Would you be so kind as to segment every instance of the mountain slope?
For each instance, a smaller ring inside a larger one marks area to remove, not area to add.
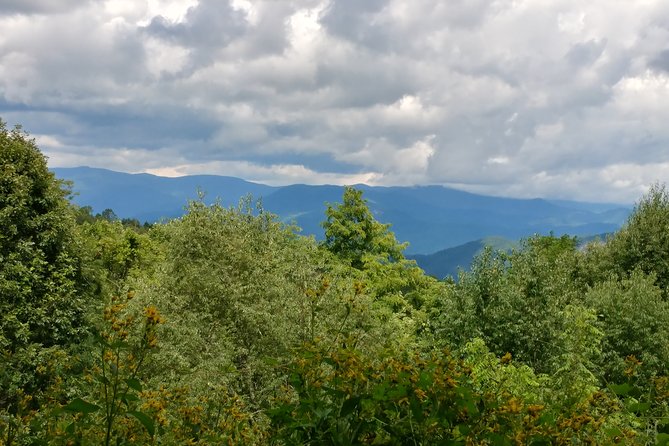
[[[459,270],[469,270],[474,259],[478,255],[487,247],[491,247],[495,251],[504,251],[509,252],[520,247],[520,243],[503,237],[486,237],[486,238],[469,242],[458,246],[441,250],[431,254],[418,254],[406,256],[410,259],[412,259],[428,274],[439,279],[450,276],[457,279]],[[578,237],[578,247],[582,248],[591,243],[597,243],[605,240],[613,234],[607,233]]]
[[[479,195],[440,186],[378,187],[359,185],[376,218],[383,223],[390,223],[399,240],[409,242],[408,254],[431,253],[441,249],[457,246],[495,234],[503,238],[516,240],[536,233],[546,234],[552,231],[557,235],[566,234],[581,236],[611,232],[619,228],[630,211],[622,206],[536,199],[514,199]],[[168,178],[145,174],[129,174],[89,168],[57,168],[53,170],[58,177],[74,181],[74,202],[80,205],[91,205],[95,213],[111,207],[119,217],[150,221],[181,216],[188,199],[196,198],[198,189],[205,191],[208,203],[219,197],[225,206],[236,204],[240,197],[249,194],[262,199],[264,208],[278,215],[283,221],[296,223],[303,229],[302,233],[322,238],[322,223],[327,203],[335,203],[341,199],[344,187],[297,185],[274,187],[245,181],[238,178],[217,176],[193,176]]]
[[[172,178],[163,177],[147,174],[129,174],[88,167],[51,169],[57,177],[73,181],[73,191],[77,194],[73,201],[78,204],[91,206],[96,213],[108,208],[113,209],[118,216],[153,222],[161,219],[181,216],[188,201],[198,197],[198,189],[205,193],[208,203],[219,197],[225,206],[236,205],[241,197],[251,193],[255,198],[273,192],[273,187],[245,181],[238,178],[208,175],[189,176]]]
[[[493,250],[510,251],[519,246],[519,243],[502,237],[486,237],[486,238],[473,241],[455,247],[444,249],[428,255],[410,255],[408,258],[415,260],[418,265],[428,274],[440,279],[450,276],[457,279],[458,270],[468,270],[474,257],[481,253],[486,246],[490,246]]]

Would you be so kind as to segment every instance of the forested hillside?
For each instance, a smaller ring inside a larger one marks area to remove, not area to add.
[[[339,203],[330,204],[322,218],[325,240],[302,236],[249,198],[233,207],[193,200],[182,217],[148,227],[116,219],[112,212],[97,215],[68,201],[70,186],[54,178],[36,144],[19,129],[11,130],[0,124],[0,445],[184,445],[412,444],[491,445],[668,444],[669,433],[669,190],[657,184],[640,200],[623,228],[604,241],[579,248],[574,237],[532,236],[511,252],[483,251],[457,281],[437,281],[404,257],[405,245],[371,213],[362,191],[346,187]]]

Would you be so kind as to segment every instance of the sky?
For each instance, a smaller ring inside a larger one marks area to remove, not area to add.
[[[634,203],[654,182],[669,183],[669,3],[665,0],[447,0],[0,0],[0,117],[11,126],[19,124],[33,136],[53,167],[88,166],[169,176],[197,174],[229,175],[273,185],[297,183],[395,185],[439,184],[491,195]]]

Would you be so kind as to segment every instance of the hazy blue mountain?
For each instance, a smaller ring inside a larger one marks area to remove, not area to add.
[[[501,237],[486,237],[486,238],[473,241],[454,247],[441,250],[432,254],[424,255],[419,254],[407,256],[411,259],[415,260],[418,265],[428,274],[440,279],[450,276],[457,279],[459,269],[465,270],[469,269],[474,258],[483,251],[486,246],[490,246],[494,250],[510,251],[519,246],[518,242]]]
[[[520,247],[520,242],[502,237],[493,236],[482,239],[476,240],[457,246],[441,250],[431,254],[420,254],[408,255],[407,257],[414,260],[426,273],[439,279],[450,276],[457,279],[458,270],[469,270],[474,257],[478,255],[488,246],[497,251],[504,251],[509,252]],[[583,247],[591,242],[605,241],[612,233],[603,233],[594,235],[578,237],[578,246]]]
[[[245,181],[239,178],[209,175],[188,176],[172,178],[163,177],[147,174],[130,174],[101,169],[85,167],[75,168],[53,168],[52,171],[60,178],[73,181],[74,202],[80,205],[90,205],[96,213],[110,207],[121,218],[136,218],[141,221],[155,222],[161,219],[181,216],[188,201],[198,197],[198,189],[206,193],[206,201],[212,202],[218,197],[225,206],[236,205],[242,196],[250,194],[257,198],[273,192],[273,187]]]
[[[552,230],[557,236],[566,233],[578,236],[585,236],[615,231],[626,219],[630,209],[623,206],[537,199],[526,200],[494,197],[475,194],[439,186],[403,187],[374,187],[360,185],[373,213],[379,221],[391,224],[399,240],[410,242],[407,254],[432,253],[441,249],[457,246],[495,234],[504,238],[515,240],[537,233],[546,234]],[[238,178],[218,176],[194,176],[168,178],[145,174],[129,174],[89,168],[54,168],[56,176],[74,181],[75,204],[92,206],[95,213],[111,207],[119,217],[150,221],[181,216],[188,199],[196,198],[198,189],[205,191],[208,203],[219,197],[225,206],[236,204],[240,197],[249,194],[262,199],[264,208],[275,213],[285,222],[294,222],[302,228],[302,233],[322,238],[321,224],[327,203],[339,202],[344,189],[339,186],[319,186],[297,185],[274,187],[245,181]]]

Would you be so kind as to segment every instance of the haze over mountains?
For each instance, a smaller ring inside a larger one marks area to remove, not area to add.
[[[620,205],[585,203],[560,200],[502,198],[474,194],[440,186],[390,187],[374,187],[359,184],[376,218],[383,223],[391,223],[398,240],[410,242],[407,254],[429,254],[493,236],[516,240],[537,233],[568,234],[578,236],[587,236],[615,231],[625,220],[631,208]],[[302,228],[302,233],[323,237],[321,227],[327,202],[334,203],[341,199],[344,187],[338,186],[295,185],[275,187],[249,182],[233,177],[201,175],[172,178],[145,174],[129,174],[94,168],[52,168],[58,178],[73,181],[76,195],[73,200],[78,205],[90,205],[96,213],[111,207],[119,217],[151,222],[182,215],[187,201],[196,198],[198,189],[206,192],[206,202],[212,202],[218,197],[225,206],[237,204],[241,196],[250,194],[255,198],[262,198],[264,208],[278,215],[285,221],[293,221]]]

